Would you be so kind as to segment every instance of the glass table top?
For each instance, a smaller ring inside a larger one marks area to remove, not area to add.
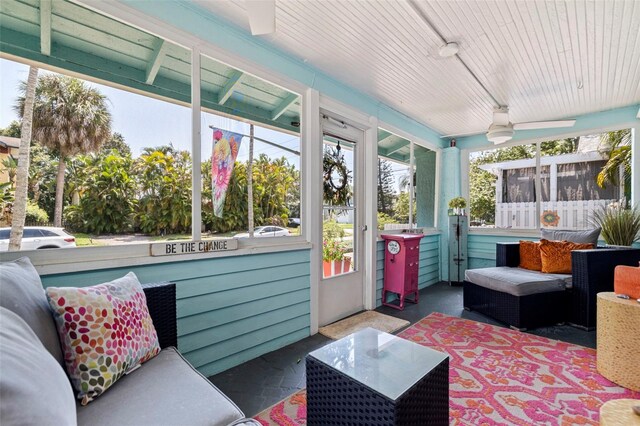
[[[392,400],[396,400],[434,368],[447,359],[448,355],[381,331],[371,328],[366,328],[325,346],[310,353],[309,355],[332,368],[348,376]]]

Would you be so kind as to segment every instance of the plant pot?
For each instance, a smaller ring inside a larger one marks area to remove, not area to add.
[[[323,261],[323,277],[325,278],[350,272],[351,260],[348,258],[344,258],[346,259],[335,261]]]

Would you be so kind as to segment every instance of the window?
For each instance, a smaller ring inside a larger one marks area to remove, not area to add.
[[[64,80],[93,92],[102,105],[100,111],[106,117],[99,141],[93,141],[87,149],[71,151],[60,157],[60,151],[45,138],[32,144],[27,225],[62,226],[75,237],[78,247],[191,239],[195,230],[202,230],[202,238],[228,237],[247,232],[249,227],[249,210],[253,210],[253,227],[264,225],[280,226],[289,230],[272,229],[270,236],[299,235],[301,231],[300,194],[301,177],[300,144],[300,96],[207,57],[201,55],[202,144],[193,151],[191,98],[192,52],[188,49],[92,11],[74,3],[52,6],[59,23],[72,16],[78,31],[56,41],[58,45],[51,55],[55,63],[74,64],[74,76],[85,73],[81,79],[40,69],[39,78]],[[20,138],[20,119],[11,108],[21,93],[2,90],[0,94],[3,112],[0,116],[0,134]],[[237,151],[221,160],[218,169],[226,168],[229,173],[212,176],[216,129],[237,133]],[[15,87],[28,76],[28,65],[0,58],[3,79]],[[12,185],[2,185],[0,189],[0,227],[10,225]],[[192,202],[202,203],[202,223],[192,224]],[[55,184],[58,165],[64,161],[64,186],[58,189]],[[202,176],[200,199],[192,200],[193,181]],[[41,51],[18,38],[12,39],[16,49]],[[8,183],[9,174],[0,165],[0,184]],[[103,37],[87,38],[85,34],[101,27]],[[226,183],[217,196],[213,191],[215,180]],[[201,158],[199,173],[194,174],[193,158]],[[38,5],[28,4],[24,10],[38,14]],[[56,208],[56,190],[62,193],[63,204]],[[12,151],[0,154],[2,161]],[[249,204],[249,186],[254,196]],[[251,168],[251,180],[246,172]]]
[[[378,228],[382,230],[403,229],[413,227],[433,227],[435,222],[435,183],[436,153],[432,151],[383,129],[378,129]]]
[[[600,134],[489,150],[471,153],[470,158],[469,182],[471,227],[537,229],[541,227],[563,229],[585,229],[591,227],[593,212],[620,199],[630,190],[625,182],[630,182],[630,167],[624,167],[631,157],[614,165],[609,158],[615,158],[617,145],[625,146],[620,137],[614,139],[619,132]]]
[[[40,230],[36,229],[24,229],[23,236],[23,238],[35,238],[42,237]]]
[[[258,226],[265,226],[260,236],[283,236],[287,234],[272,226],[288,228],[290,235],[300,235],[300,186],[301,182],[300,155],[300,96],[216,61],[206,56],[202,56],[201,69],[202,141],[201,145],[202,175],[202,208],[203,228],[209,236],[222,237],[250,237],[251,231],[258,232]]]

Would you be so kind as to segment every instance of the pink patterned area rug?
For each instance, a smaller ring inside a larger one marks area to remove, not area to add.
[[[399,336],[450,355],[450,424],[458,425],[598,425],[600,405],[609,400],[623,398],[640,398],[640,393],[621,388],[596,372],[596,350],[508,329],[437,313],[432,313],[404,331]],[[295,426],[306,424],[306,391],[302,390],[259,414],[256,418],[263,425]]]

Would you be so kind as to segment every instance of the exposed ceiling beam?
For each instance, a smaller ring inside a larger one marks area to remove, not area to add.
[[[51,25],[52,5],[51,0],[42,0],[40,3],[40,50],[43,55],[50,56],[51,52]]]
[[[378,128],[378,142],[380,142],[385,139],[392,134],[384,129]]]
[[[169,43],[162,39],[159,39],[157,42],[150,60],[147,65],[146,74],[146,84],[152,85],[154,82],[163,60],[166,54],[166,51]]]
[[[379,136],[378,141],[378,145],[382,144],[388,140],[392,140],[396,136],[390,133],[387,133],[384,137],[380,138],[380,133]]]
[[[290,94],[284,98],[282,102],[272,111],[271,118],[274,120],[278,119],[287,109],[295,103],[299,96],[294,94]]]
[[[230,75],[229,79],[223,88],[218,95],[218,104],[222,105],[226,102],[240,83],[242,78],[244,74],[240,71],[236,70]]]
[[[389,156],[399,151],[410,143],[407,139],[399,138],[394,144],[389,147],[384,149],[385,155]]]

